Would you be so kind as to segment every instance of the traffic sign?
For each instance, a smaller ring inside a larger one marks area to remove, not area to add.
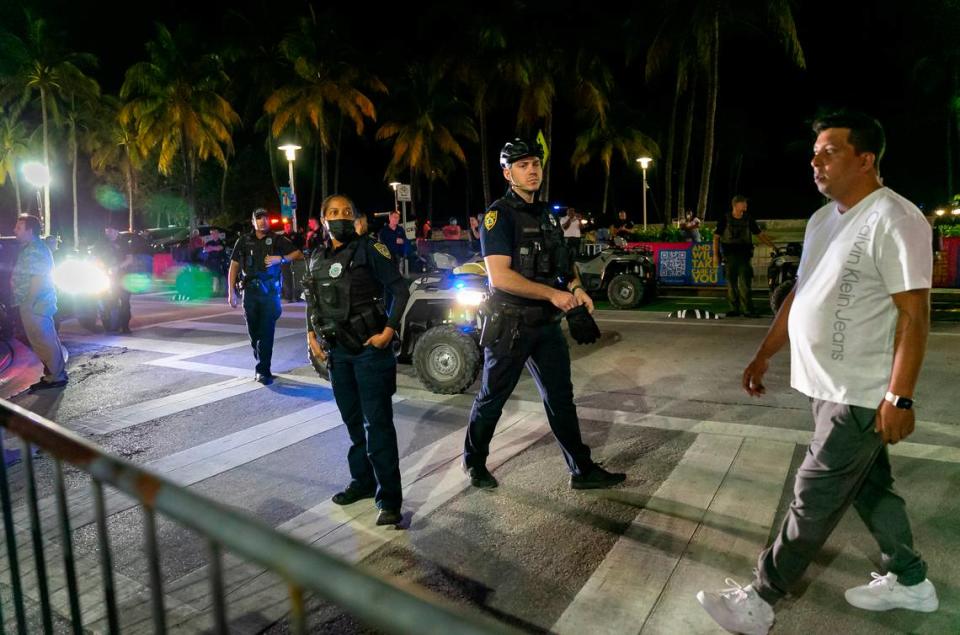
[[[411,186],[408,184],[402,184],[397,187],[397,197],[398,201],[405,202],[412,202],[411,190]]]

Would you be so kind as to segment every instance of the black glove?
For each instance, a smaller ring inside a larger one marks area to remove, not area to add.
[[[598,340],[601,334],[599,327],[584,305],[580,305],[571,310],[566,312],[566,316],[571,337],[579,344],[589,344]]]

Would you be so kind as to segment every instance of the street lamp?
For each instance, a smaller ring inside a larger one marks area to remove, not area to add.
[[[278,147],[278,149],[284,151],[288,163],[289,173],[289,185],[291,190],[291,194],[295,197],[294,170],[294,163],[296,156],[296,151],[301,149],[301,146],[293,144],[285,144]],[[292,228],[295,233],[297,230],[297,212],[295,207],[292,216]]]
[[[49,214],[49,210],[44,208],[41,192],[48,188],[51,180],[49,171],[46,165],[38,162],[29,162],[23,165],[22,171],[23,175],[30,184],[37,188],[37,193],[38,215],[44,219],[44,228],[45,236],[49,231],[50,221]]]
[[[652,162],[651,157],[641,157],[636,160],[639,164],[640,163],[643,174],[643,225],[645,231],[647,228],[647,169]]]
[[[392,189],[394,194],[395,204],[394,210],[399,211],[398,189],[401,184],[399,181],[394,181],[389,183],[389,185]]]

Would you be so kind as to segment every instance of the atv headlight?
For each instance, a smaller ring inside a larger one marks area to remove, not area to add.
[[[456,303],[467,306],[477,306],[482,303],[485,297],[484,293],[480,291],[469,289],[461,289],[457,291],[456,298]]]
[[[64,292],[77,295],[98,295],[107,291],[110,287],[110,279],[104,269],[91,261],[69,259],[54,268],[53,277],[55,285]]]

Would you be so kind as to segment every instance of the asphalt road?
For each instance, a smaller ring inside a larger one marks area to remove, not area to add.
[[[770,367],[767,397],[752,400],[739,389],[739,376],[770,320],[668,320],[658,312],[598,312],[603,339],[593,346],[572,346],[574,381],[584,438],[607,467],[628,472],[626,485],[608,492],[571,492],[562,457],[547,427],[534,385],[526,375],[504,414],[490,461],[502,486],[494,492],[470,490],[457,465],[472,395],[440,397],[421,390],[409,367],[401,367],[395,410],[406,493],[404,529],[372,529],[372,503],[364,500],[341,512],[328,499],[347,482],[347,438],[328,389],[305,363],[302,305],[285,305],[273,365],[282,380],[267,388],[253,382],[253,361],[240,312],[215,302],[188,306],[155,296],[135,299],[132,337],[91,335],[68,323],[64,329],[71,381],[63,392],[16,396],[13,401],[95,441],[106,450],[145,465],[198,492],[239,509],[371,569],[432,590],[462,606],[530,632],[717,633],[693,599],[696,589],[722,587],[728,575],[746,584],[756,556],[782,518],[811,427],[807,399],[789,389],[789,360],[786,352]],[[930,562],[943,607],[936,614],[872,614],[846,607],[841,589],[866,582],[878,566],[876,548],[853,511],[848,514],[807,576],[804,589],[780,606],[775,633],[845,632],[854,633],[950,633],[960,621],[960,572],[949,565],[960,541],[955,518],[960,517],[960,434],[953,408],[960,346],[960,324],[937,323],[916,397],[920,424],[916,434],[892,452],[897,485],[907,499],[918,544]],[[159,521],[163,573],[173,631],[199,633],[210,626],[205,541],[167,520]],[[141,514],[133,504],[116,500],[109,524],[118,578],[131,592],[124,612],[125,632],[148,631]],[[228,606],[232,632],[286,632],[282,584],[256,586],[260,570],[238,564]],[[85,562],[97,562],[95,529],[84,510],[87,476],[68,469],[77,552]],[[331,605],[309,601],[313,632],[366,632],[363,627]],[[40,500],[52,500],[52,460],[43,454],[37,460]],[[21,465],[11,467],[14,500],[23,529]],[[330,524],[329,532],[302,535],[304,523],[317,517]],[[94,600],[84,606],[92,631],[104,630]],[[9,593],[3,577],[0,588],[9,629]],[[306,412],[304,425],[287,425]]]

